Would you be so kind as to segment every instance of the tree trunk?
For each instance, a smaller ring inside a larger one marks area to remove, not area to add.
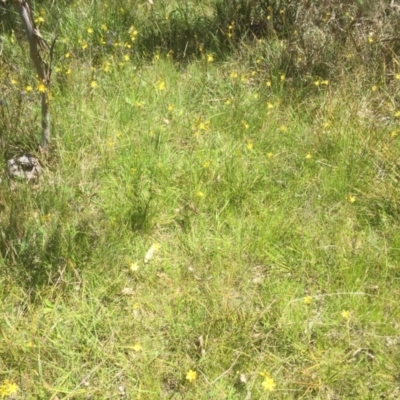
[[[50,70],[47,64],[43,60],[40,55],[40,51],[46,50],[48,47],[34,23],[33,16],[28,3],[24,0],[14,0],[14,5],[23,23],[30,47],[30,56],[34,64],[39,80],[39,90],[41,93],[42,128],[42,135],[40,147],[44,152],[48,151],[50,136],[50,117],[48,99],[48,89],[50,81]]]

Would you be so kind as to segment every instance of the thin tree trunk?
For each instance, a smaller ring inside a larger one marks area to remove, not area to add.
[[[40,51],[46,50],[48,47],[46,43],[40,34],[39,30],[35,26],[33,19],[33,16],[28,3],[24,0],[14,0],[14,5],[23,23],[30,47],[30,55],[38,75],[40,81],[39,84],[43,84],[45,88],[41,93],[42,130],[41,146],[40,146],[43,151],[47,152],[50,138],[50,117],[48,99],[48,89],[50,78],[50,71],[47,65],[40,56]]]

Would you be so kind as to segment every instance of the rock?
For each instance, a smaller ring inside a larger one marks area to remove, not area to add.
[[[23,154],[22,156],[13,158],[7,161],[8,172],[10,177],[18,179],[25,179],[29,181],[36,181],[42,173],[42,168],[38,159],[30,154]]]

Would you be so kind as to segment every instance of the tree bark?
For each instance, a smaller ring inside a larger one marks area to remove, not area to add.
[[[48,97],[49,93],[48,92],[50,80],[50,69],[40,56],[40,52],[49,48],[34,23],[33,16],[28,3],[24,0],[14,0],[14,5],[23,23],[30,48],[30,56],[34,64],[39,80],[39,85],[43,84],[45,88],[41,93],[42,131],[42,135],[40,148],[47,153],[50,139],[50,118]]]

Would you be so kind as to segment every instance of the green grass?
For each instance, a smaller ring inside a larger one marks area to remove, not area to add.
[[[52,148],[44,176],[37,185],[11,181],[3,175],[0,185],[0,381],[8,380],[18,385],[17,399],[107,399],[123,397],[130,399],[360,399],[399,398],[399,385],[399,221],[398,122],[393,116],[397,90],[383,85],[373,92],[369,81],[350,74],[327,85],[309,85],[303,90],[289,78],[282,81],[278,70],[271,76],[254,60],[277,56],[265,54],[266,41],[246,46],[220,61],[207,62],[207,52],[182,64],[167,54],[146,58],[123,60],[123,53],[95,61],[83,51],[71,58],[60,58],[52,89]],[[38,138],[31,128],[38,120],[39,111],[34,101],[21,106],[25,113],[19,121],[16,137],[5,129],[10,151],[24,150]],[[30,82],[29,67],[20,73],[17,85],[4,84],[11,100]],[[276,384],[275,391],[264,391],[260,372],[267,372]],[[153,258],[145,263],[145,254],[154,243],[158,246]],[[186,378],[188,370],[197,371],[197,379],[190,383]],[[4,80],[13,74],[4,68]],[[381,114],[391,116],[382,123]]]

